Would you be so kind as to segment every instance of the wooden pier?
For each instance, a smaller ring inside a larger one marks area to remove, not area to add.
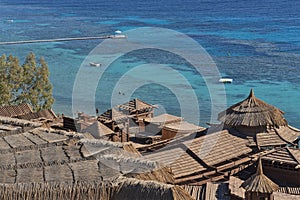
[[[68,38],[63,38],[51,39],[33,40],[14,41],[4,42],[0,42],[0,45],[7,45],[20,44],[35,43],[52,42],[62,42],[66,41],[83,40],[89,40],[106,39],[124,39],[127,37],[124,35],[108,35],[104,36],[100,36],[90,37],[86,37]]]

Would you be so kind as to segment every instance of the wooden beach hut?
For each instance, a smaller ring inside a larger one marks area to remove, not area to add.
[[[284,112],[273,106],[259,99],[254,95],[254,91],[251,89],[249,96],[244,100],[230,107],[224,111],[220,113],[218,119],[223,123],[224,129],[228,129],[231,133],[237,133],[253,139],[252,146],[261,149],[266,149],[276,147],[283,147],[288,144],[295,146],[298,145],[295,143],[300,135],[300,131],[296,130],[289,126],[287,121],[283,116]]]
[[[275,191],[279,189],[279,186],[276,184],[266,176],[264,175],[261,160],[259,157],[256,174],[254,174],[241,185],[245,190],[245,200],[262,200],[260,199],[269,200],[274,200],[273,193]]]
[[[153,117],[154,110],[155,106],[145,102],[137,98],[134,99],[129,101],[123,104],[117,106],[121,112],[130,116],[129,125],[131,127],[138,126],[140,132],[146,131],[145,130],[144,118],[149,118]]]
[[[231,128],[233,127],[243,133],[252,136],[256,133],[261,132],[266,132],[268,128],[273,127],[279,128],[281,126],[287,126],[287,121],[283,116],[284,112],[273,106],[255,97],[253,89],[251,89],[250,93],[246,99],[230,107],[224,111],[219,114],[219,120],[224,124],[225,128]]]

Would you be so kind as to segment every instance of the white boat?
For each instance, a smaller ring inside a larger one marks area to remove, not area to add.
[[[232,83],[233,79],[229,78],[220,78],[219,81],[221,83]]]
[[[90,66],[99,67],[102,65],[99,63],[90,62],[90,64],[89,62]]]
[[[117,34],[113,35],[109,35],[108,38],[115,39],[123,39],[127,38],[127,36],[123,34]]]

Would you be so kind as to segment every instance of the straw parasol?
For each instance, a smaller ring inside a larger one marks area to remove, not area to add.
[[[284,112],[273,106],[255,97],[253,89],[251,89],[249,96],[244,100],[230,107],[226,110],[220,113],[219,112],[218,120],[222,122],[226,125],[230,127],[243,126],[253,127],[266,126],[273,126],[277,127],[282,126],[286,126],[287,122],[283,116]]]
[[[254,174],[241,185],[247,192],[253,192],[258,193],[271,194],[275,191],[278,190],[279,186],[273,182],[266,176],[263,174],[263,170],[261,160],[261,158],[259,158],[258,163],[257,170],[255,174]]]

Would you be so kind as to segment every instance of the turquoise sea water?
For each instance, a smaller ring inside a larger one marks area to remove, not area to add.
[[[84,1],[56,1],[18,0],[12,1],[0,0],[0,41],[8,41],[106,35],[111,34],[116,30],[126,31],[142,27],[158,27],[170,29],[183,33],[197,41],[212,56],[222,76],[233,78],[233,83],[225,85],[227,106],[231,105],[241,100],[247,96],[252,87],[255,92],[256,96],[284,111],[287,119],[291,125],[300,127],[300,94],[299,90],[300,82],[300,12],[300,2],[290,0],[280,1],[275,0],[259,1],[236,1],[232,0],[214,1],[191,0],[187,1],[176,0],[160,1],[98,1],[94,0]],[[72,95],[75,78],[85,58],[102,40],[91,40],[89,41],[78,41],[0,46],[0,54],[14,54],[24,59],[25,55],[32,51],[39,57],[43,56],[47,60],[51,74],[50,78],[53,85],[53,91],[55,99],[54,110],[59,113],[72,114]],[[113,91],[121,77],[136,66],[153,62],[166,64],[187,78],[198,98],[200,111],[200,124],[203,125],[210,120],[211,112],[211,101],[207,87],[201,76],[184,60],[166,52],[158,52],[147,49],[128,53],[112,63],[99,83],[97,89],[95,106],[104,111],[111,106],[111,98]],[[136,89],[131,97],[138,97],[151,103],[160,105],[160,112],[166,111],[172,114],[181,115],[180,103],[172,91],[158,84],[149,84]],[[166,76],[165,80],[177,87],[187,91],[186,85],[180,85],[177,80]],[[149,75],[154,76],[160,73],[159,69],[152,69]],[[144,77],[132,76],[132,80],[137,81]],[[91,74],[96,73],[96,69],[89,69]],[[86,99],[86,104],[91,101]]]

